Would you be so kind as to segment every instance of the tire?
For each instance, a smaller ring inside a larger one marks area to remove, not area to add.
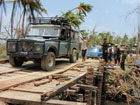
[[[70,61],[71,63],[75,63],[77,60],[77,51],[74,49],[71,56],[70,57]]]
[[[14,67],[18,67],[22,66],[23,62],[23,61],[18,60],[16,57],[12,57],[10,56],[9,60],[10,64]]]
[[[55,54],[52,52],[48,52],[48,53],[45,57],[44,55],[41,61],[41,67],[44,71],[45,70],[49,71],[54,69],[55,67],[55,62],[56,64],[55,58]]]

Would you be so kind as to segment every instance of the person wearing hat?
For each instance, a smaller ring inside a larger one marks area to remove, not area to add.
[[[86,58],[87,46],[87,41],[85,35],[82,39],[82,47],[81,45],[82,49],[82,62],[85,62]]]
[[[108,62],[108,49],[107,40],[108,39],[104,38],[104,42],[102,46],[102,56],[106,63]]]

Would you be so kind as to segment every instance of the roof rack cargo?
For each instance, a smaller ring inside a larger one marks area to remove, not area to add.
[[[62,17],[36,17],[38,18],[33,18],[35,19],[31,18],[29,20],[30,24],[50,24],[61,25],[65,25],[70,26],[69,21]]]

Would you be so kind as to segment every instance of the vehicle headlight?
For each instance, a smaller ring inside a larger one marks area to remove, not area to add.
[[[9,52],[16,52],[16,42],[8,42],[8,46],[7,47],[9,48],[7,48]]]
[[[45,44],[41,43],[35,43],[34,46],[34,53],[43,53],[43,45]]]

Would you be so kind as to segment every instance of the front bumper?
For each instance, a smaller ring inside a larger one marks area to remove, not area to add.
[[[7,52],[7,55],[10,56],[16,57],[20,57],[33,58],[42,58],[43,54],[37,54],[29,52],[17,52],[13,53],[9,52],[11,53]]]

